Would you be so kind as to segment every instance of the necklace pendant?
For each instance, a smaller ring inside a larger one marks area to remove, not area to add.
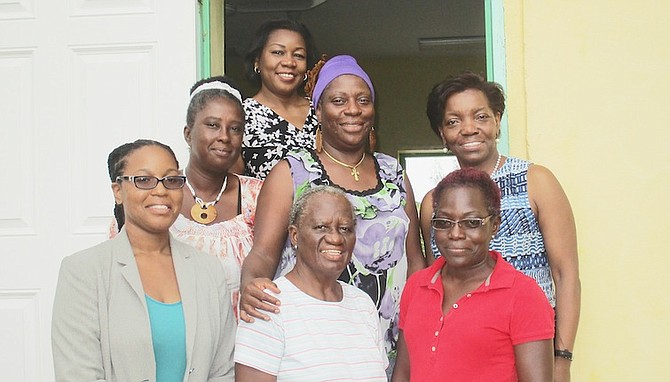
[[[191,209],[191,216],[194,221],[205,225],[214,221],[217,217],[217,211],[215,206],[219,201],[226,187],[228,179],[227,174],[223,181],[221,189],[214,201],[205,203],[201,198],[197,197],[194,189],[189,182],[187,178],[185,183],[194,197],[195,203]],[[187,173],[184,170],[184,175]]]
[[[354,177],[355,181],[359,181],[360,179],[360,174],[356,168],[352,168],[351,176],[352,175]]]
[[[204,225],[208,224],[212,222],[216,219],[217,215],[217,211],[214,205],[202,206],[196,203],[191,209],[191,216],[193,220],[199,223]]]

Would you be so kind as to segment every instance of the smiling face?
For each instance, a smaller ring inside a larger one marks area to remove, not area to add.
[[[292,31],[282,29],[278,29],[269,34],[267,41],[254,65],[260,70],[260,74],[262,87],[268,90],[272,93],[282,95],[290,95],[296,92],[297,88],[303,83],[304,76],[307,70],[307,53],[305,41],[299,33]]]
[[[500,218],[495,216],[482,226],[477,228],[460,227],[457,223],[452,229],[435,230],[435,240],[441,254],[444,258],[448,267],[464,269],[476,267],[487,261],[489,244],[499,225]],[[435,218],[446,218],[456,221],[467,218],[486,218],[489,214],[489,209],[483,192],[476,187],[462,186],[445,189],[439,198],[435,210]]]
[[[470,89],[454,94],[447,99],[442,124],[439,130],[444,144],[455,154],[463,167],[474,167],[489,171],[497,157],[496,140],[500,126],[500,114],[496,114],[490,107],[487,99],[482,91],[474,89]]]
[[[177,217],[181,208],[183,195],[183,189],[166,189],[160,181],[154,189],[143,190],[136,187],[133,182],[124,180],[119,183],[113,183],[112,188],[116,203],[123,204],[125,217],[125,225],[128,230],[138,229],[147,233],[160,234],[166,233]],[[122,175],[131,176],[145,175],[160,178],[179,175],[178,167],[172,155],[160,146],[151,145],[142,147],[128,154],[125,160],[125,168]]]
[[[245,122],[241,106],[231,99],[223,97],[217,97],[212,99],[197,113],[192,127],[187,126],[184,130],[184,137],[190,148],[189,166],[196,166],[210,172],[219,173],[226,173],[236,161],[240,154]]]
[[[356,239],[355,232],[355,220],[350,202],[344,196],[323,193],[314,196],[307,202],[302,217],[298,219],[296,225],[289,226],[289,236],[293,245],[297,247],[297,258],[296,269],[303,270],[317,277],[336,280],[348,264],[351,258]]]
[[[321,97],[316,111],[317,117],[321,123],[324,145],[340,149],[345,148],[359,148],[366,144],[366,140],[374,122],[375,112],[370,89],[363,79],[354,75],[341,75],[329,83]]]

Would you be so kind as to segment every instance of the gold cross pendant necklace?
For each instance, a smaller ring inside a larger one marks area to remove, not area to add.
[[[362,157],[359,162],[355,165],[352,166],[338,160],[333,157],[328,151],[323,148],[323,152],[335,163],[345,167],[351,169],[351,174],[354,178],[356,182],[360,180],[360,173],[357,168],[361,165],[364,160],[366,156],[366,153],[364,152]]]

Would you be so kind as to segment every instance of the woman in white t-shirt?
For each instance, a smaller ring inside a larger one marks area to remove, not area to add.
[[[236,381],[310,381],[349,380],[386,381],[387,358],[376,308],[368,295],[356,287],[338,281],[338,277],[349,263],[356,239],[355,230],[356,221],[352,205],[341,190],[327,186],[318,186],[303,193],[295,202],[290,213],[289,236],[298,258],[292,271],[274,281],[281,290],[282,304],[278,313],[268,313],[270,320],[256,320],[252,323],[241,321],[238,328],[235,354]]]

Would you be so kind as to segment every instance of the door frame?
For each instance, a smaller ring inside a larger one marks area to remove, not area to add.
[[[503,0],[485,0],[485,30],[486,54],[487,80],[496,82],[502,86],[503,90],[507,90],[506,77],[506,59],[504,21],[504,11]],[[501,127],[500,140],[497,145],[499,152],[504,155],[509,156],[509,135],[507,114],[503,114],[501,121]]]
[[[225,0],[199,0],[199,34],[200,38],[197,45],[198,49],[198,78],[205,78],[210,76],[224,73],[224,21]],[[506,60],[504,18],[504,0],[484,0],[485,20],[485,34],[487,79],[498,83],[506,91]],[[501,131],[498,149],[501,154],[509,156],[509,135],[507,114],[504,114],[501,120]]]

